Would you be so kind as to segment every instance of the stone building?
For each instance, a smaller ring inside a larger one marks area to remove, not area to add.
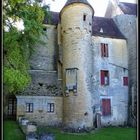
[[[128,52],[128,66],[129,72],[128,70],[129,84],[129,93],[128,91],[129,97],[129,107],[128,109],[129,115],[128,117],[130,126],[131,125],[136,126],[137,122],[137,90],[138,92],[137,85],[137,63],[138,65],[137,58],[137,51],[138,53],[137,46],[137,27],[138,23],[137,12],[137,5],[135,4],[126,3],[120,2],[120,4],[118,0],[110,0],[106,12],[105,17],[112,18],[119,29],[125,37],[127,42]]]
[[[62,126],[67,128],[78,129],[93,128],[98,127],[99,123],[103,126],[113,125],[115,126],[122,125],[126,125],[128,120],[128,76],[129,72],[128,65],[128,44],[127,39],[123,33],[119,29],[114,19],[113,18],[99,17],[94,17],[94,10],[87,0],[68,0],[60,13],[54,12],[50,12],[51,18],[51,24],[47,18],[45,18],[44,23],[44,32],[47,34],[41,37],[42,40],[46,41],[45,45],[43,44],[39,44],[35,46],[35,51],[30,60],[31,67],[30,72],[32,78],[32,82],[28,88],[22,93],[16,94],[17,104],[17,118],[22,115],[26,117],[31,121],[35,121],[40,125]],[[101,120],[98,118],[101,114]]]

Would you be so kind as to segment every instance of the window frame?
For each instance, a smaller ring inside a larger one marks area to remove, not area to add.
[[[109,81],[110,80],[109,70],[100,70],[100,84],[101,84],[101,86],[108,86],[110,84],[110,81]],[[106,83],[106,79],[105,78],[107,77],[107,83]],[[106,75],[107,74],[107,75]],[[105,75],[106,75],[106,76]]]
[[[47,112],[50,113],[54,113],[55,109],[55,104],[53,103],[47,103]]]
[[[106,43],[100,43],[100,49],[101,47],[100,51],[101,49],[101,57],[109,57],[109,53],[108,44]]]
[[[124,76],[123,79],[123,86],[128,86],[128,76]]]
[[[26,103],[26,112],[29,113],[33,113],[34,107],[33,108],[33,103]]]

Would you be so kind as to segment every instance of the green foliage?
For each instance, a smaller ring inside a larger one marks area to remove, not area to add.
[[[32,53],[33,50],[35,45],[39,42],[40,42],[40,37],[43,33],[43,25],[42,23],[44,19],[45,13],[43,8],[39,6],[39,3],[35,1],[33,3],[29,0],[6,0],[4,1],[3,12],[3,30],[4,28],[3,35],[4,35],[3,40],[4,63],[3,70],[3,72],[4,92],[13,93],[19,92],[23,90],[23,89],[27,87],[31,80],[30,76],[28,72],[29,68],[29,58]],[[24,24],[24,28],[23,30],[19,30],[15,27],[15,23],[22,20]],[[9,30],[5,30],[5,26],[7,29]]]

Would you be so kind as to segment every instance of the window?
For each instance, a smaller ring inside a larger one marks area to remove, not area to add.
[[[54,103],[48,103],[47,106],[47,112],[54,112]]]
[[[84,14],[83,17],[83,21],[86,21],[86,14]]]
[[[108,57],[108,44],[101,43],[101,57]]]
[[[77,90],[77,70],[79,69],[75,68],[67,68],[66,71],[66,91],[65,92],[67,96],[71,90],[72,92],[73,90],[73,92],[76,96]]]
[[[123,77],[123,84],[124,86],[128,86],[128,77]]]
[[[101,85],[109,85],[109,71],[107,70],[101,70]]]
[[[102,99],[102,115],[105,116],[111,115],[111,100],[109,99]]]
[[[26,112],[33,112],[33,103],[26,103]]]

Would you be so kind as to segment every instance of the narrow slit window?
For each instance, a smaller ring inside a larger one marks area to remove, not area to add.
[[[83,17],[83,21],[86,21],[86,14],[84,14]]]

